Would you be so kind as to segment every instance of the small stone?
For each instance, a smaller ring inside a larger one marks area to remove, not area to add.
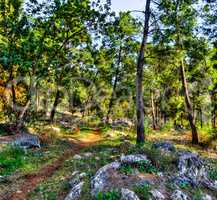
[[[174,191],[171,197],[171,200],[191,200],[190,197],[180,190],[175,190],[177,191]]]
[[[121,191],[121,200],[140,200],[138,196],[132,191],[131,190],[122,188]]]
[[[164,176],[163,172],[157,172],[157,174],[159,177],[163,177]]]
[[[73,157],[73,159],[77,160],[81,160],[82,158],[79,154],[75,154]]]
[[[94,155],[90,152],[89,152],[82,154],[86,157],[92,157]]]
[[[201,198],[201,200],[213,200],[213,199],[210,195],[206,194],[203,194]]]

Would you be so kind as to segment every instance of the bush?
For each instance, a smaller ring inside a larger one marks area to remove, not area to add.
[[[154,167],[149,161],[139,161],[141,162],[137,162],[133,164],[122,164],[120,168],[119,169],[120,172],[129,175],[127,174],[132,174],[134,170],[134,169],[138,169],[140,171],[138,172],[145,173],[157,173],[158,171],[156,167],[155,169],[155,165]]]
[[[209,172],[209,177],[212,179],[217,181],[217,168],[213,169]]]

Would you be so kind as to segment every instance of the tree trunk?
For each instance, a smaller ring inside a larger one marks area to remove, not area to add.
[[[23,126],[24,122],[25,113],[26,113],[28,109],[31,104],[31,98],[29,99],[28,100],[26,104],[20,113],[16,124],[18,124],[15,126],[19,129]]]
[[[200,108],[200,125],[202,129],[203,127],[203,115],[202,108]]]
[[[156,115],[154,100],[154,95],[152,91],[151,93],[151,100],[152,114],[152,125],[154,130],[158,129],[157,128],[156,120],[156,116],[155,113]]]
[[[143,80],[143,74],[144,60],[146,45],[148,36],[149,28],[150,10],[150,6],[151,0],[146,0],[145,17],[144,25],[143,36],[141,45],[138,57],[137,65],[136,82],[136,100],[137,120],[137,143],[144,143],[145,138],[144,131],[144,111],[143,92],[142,82]]]
[[[39,110],[40,98],[38,89],[36,87],[35,93],[36,91],[35,96],[35,102],[36,100],[35,105],[35,111],[38,112]]]
[[[58,88],[55,96],[55,101],[54,101],[50,116],[50,122],[53,123],[55,114],[56,113],[56,109],[59,103],[60,96],[60,92]]]
[[[193,110],[189,95],[188,89],[187,82],[186,78],[185,73],[184,61],[182,59],[180,68],[181,72],[182,86],[183,86],[185,97],[185,102],[187,110],[189,123],[190,123],[192,134],[192,143],[194,144],[198,144],[198,135],[196,126],[194,120],[193,114]]]
[[[111,113],[115,98],[116,93],[116,89],[118,80],[119,73],[119,69],[121,61],[121,57],[122,49],[120,45],[120,47],[118,57],[117,65],[115,74],[115,78],[112,90],[112,94],[109,102],[108,112],[107,113],[106,120],[107,124],[109,121],[109,117],[110,113]]]

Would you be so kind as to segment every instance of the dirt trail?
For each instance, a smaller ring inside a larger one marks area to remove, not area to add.
[[[30,192],[34,190],[37,185],[54,174],[54,172],[61,168],[64,163],[64,161],[76,154],[86,147],[90,146],[96,143],[96,142],[100,141],[101,137],[98,130],[96,130],[90,135],[90,139],[88,136],[84,139],[73,141],[69,141],[73,144],[71,149],[67,151],[56,160],[50,164],[42,168],[37,172],[32,174],[26,175],[24,179],[25,179],[23,184],[18,188],[17,187],[17,191],[5,197],[1,198],[0,199],[1,200],[25,200],[27,196]]]

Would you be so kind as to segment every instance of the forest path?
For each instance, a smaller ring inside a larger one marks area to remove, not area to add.
[[[30,192],[34,190],[38,184],[50,177],[59,169],[63,166],[65,160],[66,160],[74,155],[78,153],[85,148],[95,144],[101,140],[102,140],[102,138],[101,133],[99,129],[94,129],[93,132],[87,135],[83,138],[75,139],[69,139],[69,140],[72,145],[72,147],[64,153],[57,159],[50,164],[47,165],[43,167],[38,171],[34,173],[26,175],[24,178],[24,180],[23,184],[18,187],[15,192],[5,196],[6,197],[0,198],[0,200],[25,200]]]

